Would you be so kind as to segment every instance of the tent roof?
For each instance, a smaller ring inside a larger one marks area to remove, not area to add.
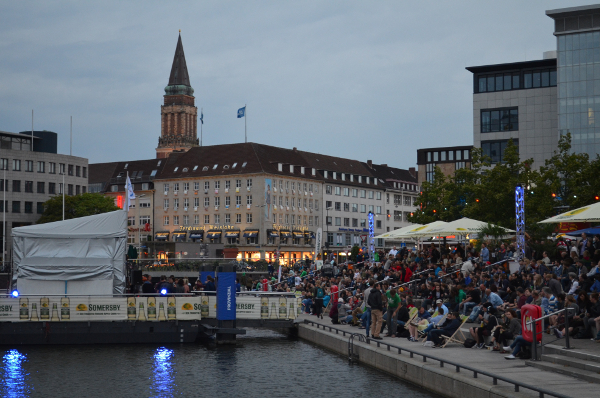
[[[434,222],[427,224],[423,226],[412,226],[413,228],[405,232],[401,235],[396,237],[405,238],[418,238],[430,236],[441,236],[439,231],[443,231],[445,227],[448,223],[441,221],[434,221]]]
[[[422,227],[422,224],[413,224],[393,231],[387,232],[385,233],[374,237],[374,239],[393,239],[397,238],[402,235],[406,232],[418,227]]]
[[[466,235],[475,233],[479,233],[479,230],[483,227],[487,226],[489,224],[487,222],[479,221],[465,217],[451,222],[446,225],[443,231],[439,233],[439,236],[462,235]],[[516,231],[502,227],[506,233],[513,233]]]
[[[600,221],[600,203],[595,203],[590,205],[569,211],[539,222],[540,223],[550,223],[573,222],[596,222]]]
[[[20,227],[11,229],[13,237],[36,237],[71,238],[75,239],[80,238],[114,238],[127,236],[127,212],[120,210],[112,212],[43,224]]]

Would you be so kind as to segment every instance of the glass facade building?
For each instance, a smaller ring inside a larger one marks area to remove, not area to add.
[[[596,115],[600,115],[600,31],[561,35],[557,37],[558,63],[558,104],[559,134],[563,135],[570,132],[572,137],[572,151],[579,153],[588,153],[591,157],[600,152],[600,121],[596,123]]]

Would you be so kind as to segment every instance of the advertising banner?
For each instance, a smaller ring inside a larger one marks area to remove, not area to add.
[[[217,320],[236,320],[236,295],[235,284],[236,272],[220,272],[218,275],[217,298]]]
[[[301,312],[301,299],[296,297],[288,296],[284,297],[272,296],[268,296],[264,295],[260,297],[247,295],[238,295],[236,306],[238,319],[295,319]]]
[[[266,177],[265,182],[265,192],[264,217],[266,221],[269,221],[271,212],[271,198],[272,184],[272,180]],[[277,220],[273,220],[274,223]]]
[[[318,228],[316,233],[315,236],[315,249],[313,257],[313,261],[315,261],[318,255],[320,254],[322,245],[322,238],[323,240],[322,232],[322,228]]]

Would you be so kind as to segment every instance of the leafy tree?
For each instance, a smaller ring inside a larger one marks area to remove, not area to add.
[[[69,196],[65,195],[65,219],[71,219],[114,211],[120,209],[114,203],[113,199],[98,193],[87,193],[79,195]],[[44,212],[37,223],[40,224],[62,220],[62,206],[63,195],[58,195],[53,197],[44,203]]]

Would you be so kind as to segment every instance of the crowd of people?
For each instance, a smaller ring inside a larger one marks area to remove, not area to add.
[[[292,288],[302,293],[303,311],[318,317],[329,316],[334,323],[345,323],[365,330],[365,335],[375,339],[402,337],[414,342],[421,340],[428,346],[439,347],[444,345],[444,336],[452,336],[465,323],[470,323],[468,340],[474,348],[484,348],[507,354],[506,359],[527,358],[529,344],[521,335],[521,308],[527,304],[539,305],[546,316],[566,307],[570,309],[547,318],[544,324],[544,333],[553,333],[560,338],[567,333],[573,338],[588,338],[600,343],[600,271],[598,265],[600,258],[600,240],[595,236],[593,240],[584,235],[580,241],[574,244],[559,242],[555,254],[528,252],[511,273],[508,260],[513,258],[515,250],[512,244],[502,244],[491,252],[484,242],[477,251],[473,245],[437,246],[432,244],[417,252],[394,248],[387,253],[379,252],[378,256],[382,261],[344,264],[333,263],[333,275],[317,270],[313,264],[302,270],[302,274],[292,271],[293,278],[282,283],[272,282],[273,290],[287,291]]]

